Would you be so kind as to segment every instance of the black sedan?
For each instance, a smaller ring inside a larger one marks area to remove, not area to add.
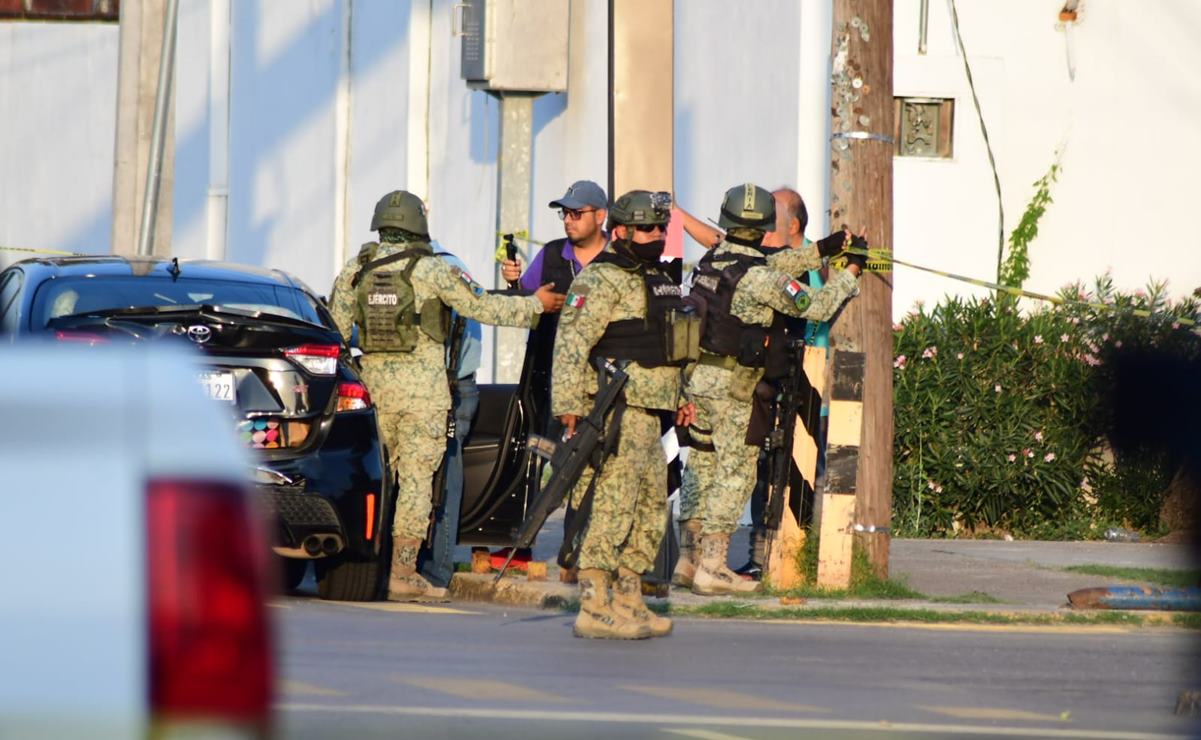
[[[320,595],[330,599],[361,600],[375,598],[387,565],[386,530],[391,519],[388,478],[370,395],[354,370],[352,359],[327,310],[310,288],[284,272],[231,264],[109,257],[24,260],[0,274],[0,329],[6,342],[24,335],[38,335],[62,342],[94,344],[176,341],[190,344],[205,355],[207,368],[197,379],[214,403],[228,407],[231,426],[244,444],[256,450],[258,465],[254,472],[262,503],[277,521],[274,549],[281,558],[287,586],[300,581],[310,560],[315,560]]]

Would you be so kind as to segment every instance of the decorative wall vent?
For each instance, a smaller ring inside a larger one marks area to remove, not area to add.
[[[954,99],[907,97],[895,97],[895,140],[894,155],[903,157],[948,158],[952,156],[954,109]]]

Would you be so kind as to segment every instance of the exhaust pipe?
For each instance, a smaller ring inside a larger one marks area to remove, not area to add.
[[[335,554],[341,550],[341,541],[336,537],[331,536],[323,539],[321,543],[322,549],[326,555],[331,555]]]
[[[312,557],[316,557],[322,550],[323,544],[320,538],[315,535],[311,535],[303,540],[303,546],[305,553]]]

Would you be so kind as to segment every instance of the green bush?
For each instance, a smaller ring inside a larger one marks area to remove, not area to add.
[[[1201,337],[1175,322],[1174,316],[1197,317],[1198,301],[1194,298],[1171,304],[1162,283],[1131,294],[1118,293],[1108,275],[1098,279],[1090,292],[1075,284],[1060,292],[1066,304],[1037,306],[1024,314],[1011,300],[947,298],[927,313],[921,305],[894,328],[895,458],[893,529],[901,536],[933,536],[1002,530],[1024,537],[1075,538],[1100,535],[1111,523],[1155,531],[1162,495],[1172,474],[1162,459],[1146,456],[1113,457],[1105,445],[1106,418],[1098,399],[1107,382],[1105,357],[1114,349],[1151,346],[1190,357],[1201,357]],[[1089,306],[1089,302],[1112,305],[1116,311]],[[1149,402],[1157,390],[1148,388]]]

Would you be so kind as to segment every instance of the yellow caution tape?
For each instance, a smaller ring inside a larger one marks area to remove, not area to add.
[[[1040,293],[956,274],[907,262],[893,257],[890,250],[882,249],[861,250],[851,249],[846,253],[862,255],[868,258],[868,270],[890,270],[892,265],[900,265],[1007,294],[1016,297],[1022,297],[1045,301],[1057,305],[1085,307],[1104,311],[1125,312],[1144,318],[1158,317],[1171,320],[1182,326],[1196,327],[1199,323],[1192,319],[1162,314],[1142,309],[1126,309],[1104,303],[1089,301],[1069,300],[1056,296]],[[845,263],[845,257],[839,258]],[[831,264],[836,260],[832,259]]]
[[[79,253],[73,252],[54,250],[17,247],[0,246],[0,251],[9,251],[26,253],[55,255],[66,256],[80,256]]]

